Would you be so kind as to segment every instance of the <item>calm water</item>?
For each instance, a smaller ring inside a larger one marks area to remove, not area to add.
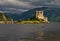
[[[12,24],[14,25],[10,24],[0,24],[0,41],[60,41],[60,23],[51,23],[47,24]]]

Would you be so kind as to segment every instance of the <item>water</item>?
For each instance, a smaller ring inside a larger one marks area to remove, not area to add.
[[[60,41],[60,23],[56,23],[58,22],[54,23],[44,24],[12,24],[14,25],[10,24],[0,24],[0,41]]]

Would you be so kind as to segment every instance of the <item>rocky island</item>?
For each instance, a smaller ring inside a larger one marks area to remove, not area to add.
[[[44,16],[44,11],[36,11],[36,13],[34,17],[23,20],[20,20],[15,23],[20,24],[34,24],[45,23],[49,23],[48,19],[49,18]]]

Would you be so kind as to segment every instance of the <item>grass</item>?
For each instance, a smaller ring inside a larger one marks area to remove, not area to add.
[[[42,22],[35,20],[34,21],[28,20],[30,21],[26,20],[27,21],[22,20],[24,21],[17,22],[17,24],[35,24],[44,23],[48,23],[46,22]]]

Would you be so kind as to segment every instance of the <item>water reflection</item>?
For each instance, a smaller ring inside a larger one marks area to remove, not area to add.
[[[56,33],[49,31],[47,32],[43,31],[39,30],[41,31],[31,32],[27,34],[26,33],[24,37],[20,37],[19,35],[5,35],[0,37],[0,41],[60,41],[60,33]]]
[[[56,33],[49,31],[45,33],[45,31],[35,31],[37,32],[32,32],[24,35],[26,36],[22,37],[21,37],[17,35],[8,35],[2,36],[0,37],[0,41],[60,41],[60,34],[58,33]]]
[[[32,24],[29,24],[29,25],[25,24],[24,25],[22,24],[22,25],[13,25],[11,26],[11,25],[8,25],[8,27],[5,26],[5,27],[2,26],[2,27],[0,27],[0,41],[60,41],[60,28],[59,27],[60,27],[60,25],[59,24],[55,24],[55,23],[54,24],[33,24],[33,25]],[[6,27],[6,28],[5,27]]]

